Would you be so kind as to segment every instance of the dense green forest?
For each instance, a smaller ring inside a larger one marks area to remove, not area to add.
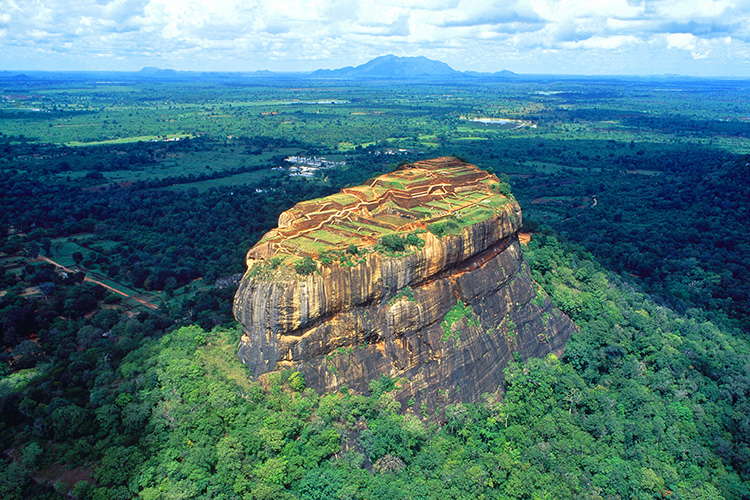
[[[750,498],[749,228],[750,190],[745,82],[549,81],[459,83],[305,82],[267,79],[251,82],[135,82],[114,86],[89,80],[42,79],[0,81],[5,97],[0,106],[0,323],[4,350],[0,354],[0,496],[7,498]],[[315,394],[293,371],[276,374],[266,388],[252,380],[234,353],[240,333],[231,316],[233,276],[244,271],[244,252],[276,223],[278,215],[298,201],[330,194],[409,161],[448,153],[507,177],[524,211],[524,230],[532,233],[525,255],[535,279],[580,328],[561,358],[518,360],[508,368],[500,397],[437,408],[400,407],[389,394],[397,382],[384,376],[371,382],[369,393]],[[326,157],[346,164],[319,170],[310,177],[288,175],[290,155]],[[510,118],[518,125],[497,126],[468,121],[475,117]]]
[[[117,341],[94,334],[92,325],[80,328],[75,341],[42,344],[57,361],[48,375],[14,380],[16,394],[4,394],[5,425],[16,430],[15,440],[24,443],[4,465],[1,486],[6,497],[43,496],[47,488],[34,482],[58,462],[87,479],[76,482],[71,493],[79,498],[261,498],[742,498],[748,496],[748,409],[747,346],[702,317],[685,317],[659,305],[598,265],[585,250],[544,234],[532,241],[527,257],[538,282],[582,329],[567,346],[564,358],[531,359],[508,367],[503,400],[489,399],[477,405],[457,404],[441,408],[401,408],[388,393],[395,383],[385,376],[371,383],[369,395],[341,393],[320,395],[306,388],[298,373],[284,372],[272,378],[268,389],[250,381],[233,353],[239,333],[236,327],[218,327],[209,332],[193,325],[160,334],[156,317],[132,321],[116,332]],[[55,488],[62,494],[71,486],[57,481]]]

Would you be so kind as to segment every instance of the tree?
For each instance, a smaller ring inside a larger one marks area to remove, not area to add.
[[[314,273],[317,269],[315,262],[309,256],[305,256],[303,260],[295,264],[295,269],[298,274],[303,275],[308,275]]]
[[[381,239],[381,244],[388,250],[394,252],[399,252],[404,250],[406,243],[406,239],[401,237],[396,234],[386,234]]]
[[[29,256],[31,259],[35,259],[39,254],[39,247],[37,243],[35,242],[31,242],[27,247],[27,251]]]

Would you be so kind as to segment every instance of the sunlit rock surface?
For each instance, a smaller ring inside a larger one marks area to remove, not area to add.
[[[503,371],[517,351],[523,358],[561,353],[575,326],[532,281],[518,241],[521,212],[516,200],[502,194],[504,188],[496,177],[454,158],[440,158],[411,164],[333,196],[301,203],[280,215],[279,225],[247,253],[248,269],[235,296],[234,313],[244,330],[238,354],[256,377],[282,368],[303,372],[308,386],[320,391],[344,388],[365,392],[371,380],[383,374],[399,379],[397,397],[403,402],[431,405],[452,401],[475,402],[484,394],[495,392],[502,381]],[[383,249],[382,238],[394,234],[413,243]],[[296,272],[307,256],[307,275]]]

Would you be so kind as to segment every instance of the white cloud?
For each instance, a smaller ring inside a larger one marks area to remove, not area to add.
[[[530,4],[541,17],[551,22],[562,23],[595,17],[629,19],[636,18],[643,15],[645,8],[645,0],[638,2],[630,2],[626,0],[560,0],[530,0]]]
[[[661,0],[653,3],[653,11],[654,15],[661,18],[689,20],[700,18],[716,18],[734,10],[736,5],[743,5],[747,9],[747,2],[742,1],[738,2],[722,0],[717,1],[711,0]]]
[[[687,50],[692,50],[695,48],[696,38],[694,35],[687,33],[676,33],[667,35],[667,48],[673,48]]]
[[[706,59],[711,55],[713,43],[711,41],[701,39],[689,33],[673,33],[666,36],[667,49],[676,49],[688,51],[694,59]]]
[[[362,63],[373,57],[391,52],[400,55],[424,55],[449,62],[459,69],[498,70],[511,63],[510,69],[529,72],[536,60],[545,60],[545,71],[563,71],[591,59],[590,71],[601,71],[605,60],[607,70],[627,72],[637,68],[677,71],[689,60],[749,75],[750,0],[461,0],[129,0],[0,0],[0,67],[55,64],[63,68],[84,67],[93,59],[104,65],[119,60],[117,68],[137,69],[143,64],[189,69],[209,60],[215,69],[279,69],[302,70]]]
[[[606,37],[599,36],[597,35],[583,40],[572,42],[568,42],[563,45],[567,48],[602,49],[609,50],[621,49],[621,48],[639,43],[640,41],[636,36],[618,35]]]
[[[464,0],[453,9],[432,13],[432,18],[426,18],[427,21],[437,25],[449,27],[453,26],[464,27],[491,25],[501,25],[515,23],[536,23],[540,21],[538,14],[526,3],[517,1],[504,2],[500,5],[496,2],[485,0],[476,0],[468,1]]]
[[[384,0],[386,1],[377,2],[382,5],[387,5],[399,7],[410,10],[414,9],[418,9],[432,11],[443,11],[456,8],[461,2],[461,0]]]

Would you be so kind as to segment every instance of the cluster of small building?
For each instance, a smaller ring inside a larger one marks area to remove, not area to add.
[[[175,142],[183,140],[186,137],[173,137],[171,138],[165,137],[163,138],[158,138],[152,139],[148,142]]]
[[[347,163],[344,161],[330,161],[320,157],[313,157],[291,156],[285,159],[286,162],[292,163],[292,167],[289,167],[290,176],[313,177],[318,170],[322,169],[326,169],[338,166],[342,166]]]
[[[383,149],[374,151],[372,154],[377,155],[405,155],[411,153],[411,151],[407,149],[399,148],[398,149],[392,148],[385,148]]]

